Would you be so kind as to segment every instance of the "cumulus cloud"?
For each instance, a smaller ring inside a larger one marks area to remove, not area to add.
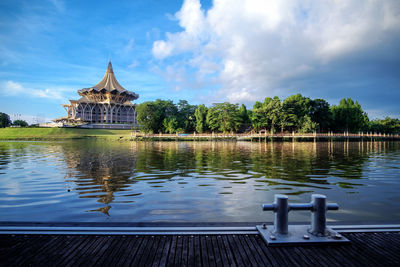
[[[308,79],[310,88],[314,80],[331,71],[338,74],[337,68],[347,69],[361,61],[373,63],[391,60],[398,66],[400,43],[400,2],[396,0],[377,1],[371,0],[360,1],[356,0],[329,0],[325,1],[309,0],[285,0],[277,1],[255,0],[215,0],[212,7],[207,11],[203,10],[199,0],[185,0],[181,9],[174,15],[183,31],[165,34],[167,38],[153,42],[153,56],[160,61],[181,56],[179,69],[183,66],[196,69],[200,78],[208,79],[210,74],[216,75],[221,89],[214,93],[216,97],[225,96],[224,100],[249,102],[275,94],[286,95],[293,90],[293,86],[304,85],[303,81]]]
[[[33,97],[38,98],[42,98],[62,100],[64,101],[66,100],[62,93],[70,91],[72,89],[58,88],[35,89],[25,87],[19,83],[10,80],[10,81],[1,82],[0,85],[0,90],[4,95],[9,96],[15,96],[17,95]]]

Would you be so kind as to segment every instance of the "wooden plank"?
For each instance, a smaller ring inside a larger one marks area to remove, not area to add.
[[[127,241],[127,240],[126,236],[113,236],[114,240],[110,247],[110,250],[108,250],[105,259],[99,263],[100,265],[107,266],[115,266],[119,259],[115,256],[121,251],[121,247],[123,247],[126,245]]]
[[[55,264],[58,266],[63,266],[74,259],[74,257],[81,246],[91,237],[73,236],[70,241],[70,245],[64,247],[63,250],[62,256],[58,262]]]
[[[230,247],[232,248],[232,253],[236,262],[237,266],[249,266],[250,264],[250,263],[245,255],[243,255],[244,253],[240,248],[239,250],[237,242],[238,240],[235,235],[228,235],[227,238],[229,242]]]
[[[221,262],[223,266],[229,266],[230,264],[228,259],[226,250],[224,246],[222,236],[220,235],[219,234],[216,238],[216,244],[217,244],[221,259]]]
[[[53,258],[53,259],[49,259],[45,261],[50,261],[51,264],[55,264],[54,263],[54,258],[59,259],[63,257],[64,249],[65,251],[65,246],[69,246],[71,243],[71,236],[61,235],[60,234],[60,238],[59,242],[57,242],[49,252]]]
[[[121,258],[126,251],[129,256],[131,253],[130,249],[129,251],[128,249],[130,245],[131,247],[131,242],[133,242],[137,239],[133,236],[128,235],[126,236],[122,236],[121,245],[117,248],[117,252],[112,256],[116,259],[115,260],[113,263],[114,266],[117,266],[121,262]]]
[[[313,265],[314,261],[304,255],[303,254],[297,247],[292,247],[292,249],[293,249],[291,254],[294,259],[295,257],[295,259],[298,264],[302,266],[305,265]],[[321,261],[318,261],[318,264],[321,265]],[[330,266],[332,266],[331,264]]]
[[[354,262],[359,262],[358,258],[366,258],[366,257],[363,252],[364,251],[357,252],[356,248],[357,244],[358,243],[353,240],[352,239],[350,244],[344,245],[332,246],[331,249],[327,250],[328,255],[333,255],[334,258],[338,259],[339,264],[346,264],[350,265],[353,264],[354,266]]]
[[[213,249],[212,249],[214,256],[214,258],[216,266],[221,266],[223,262],[222,261],[222,257],[219,249],[217,240],[217,236],[213,235],[214,236],[210,236],[210,239],[212,246]]]
[[[329,247],[318,248],[314,247],[300,247],[295,249],[300,253],[303,253],[304,256],[308,258],[310,262],[315,262],[319,263],[324,266],[343,266],[343,263],[342,265],[338,264],[336,260],[335,259],[335,255],[329,254],[328,251],[331,248]]]
[[[272,247],[268,249],[272,252],[271,253],[275,258],[278,262],[279,265],[292,266],[293,264],[288,258],[287,260],[287,255],[286,255],[281,251],[279,247]]]
[[[249,247],[245,241],[243,240],[243,236],[241,235],[237,235],[237,239],[238,245],[240,250],[243,251],[246,256],[248,260],[252,267],[258,265],[257,261],[256,260],[252,254]]]
[[[350,261],[360,261],[365,260],[366,256],[369,261],[369,262],[374,263],[379,262],[380,258],[376,259],[373,255],[372,258],[368,258],[369,256],[368,250],[370,250],[367,245],[369,241],[365,240],[359,239],[355,237],[351,237],[351,241],[352,241],[351,245],[351,249],[345,250],[341,248],[337,248],[337,250],[342,256],[342,257],[347,259]],[[362,244],[362,249],[360,248],[360,244]],[[358,259],[361,255],[362,259]],[[374,254],[372,251],[372,255]]]
[[[392,251],[385,249],[387,248],[387,244],[386,240],[381,240],[372,234],[368,234],[362,233],[360,234],[352,237],[354,241],[355,240],[362,244],[363,248],[363,250],[362,254],[364,254],[366,249],[367,251],[368,249],[368,254],[373,255],[374,255],[374,260],[378,263],[383,261],[387,261],[396,262],[396,259],[392,252]],[[379,251],[379,254],[375,252]]]
[[[194,245],[193,243],[194,254],[195,262],[194,266],[201,266],[202,264],[201,254],[200,239],[199,235],[195,235],[197,236],[194,236]]]
[[[194,238],[195,239],[193,235],[192,235],[188,237],[188,242],[187,247],[188,245],[187,256],[187,265],[189,266],[193,266],[197,265],[195,263],[196,258],[195,260],[194,242]]]
[[[174,262],[175,252],[176,252],[177,240],[177,236],[173,236],[171,242],[169,250],[167,259],[166,264],[170,266],[173,266]]]
[[[148,249],[149,244],[151,248],[151,239],[148,238],[148,236],[143,236],[141,237],[143,240],[136,253],[135,257],[134,257],[132,262],[131,263],[132,266],[139,266],[139,262],[141,261],[143,256],[146,252],[146,249]]]
[[[147,236],[147,237],[149,240],[149,242],[146,248],[142,258],[139,264],[141,266],[150,266],[156,252],[157,252],[157,248],[159,240],[158,240],[156,236]]]
[[[259,245],[260,246],[264,248],[263,250],[271,262],[275,262],[277,264],[274,266],[280,266],[284,265],[288,267],[289,263],[285,257],[283,256],[282,255],[276,247],[270,247],[266,245],[264,240],[262,240],[260,236],[257,236],[255,239]]]
[[[168,236],[169,237],[164,236],[165,240],[165,244],[162,251],[162,256],[160,260],[160,262],[158,266],[166,266],[172,244],[172,237]]]
[[[189,245],[188,247],[189,240],[187,240],[191,237],[186,236],[182,236],[183,241],[182,243],[181,266],[189,266],[188,259],[188,255]],[[192,266],[191,264],[190,266]]]
[[[137,236],[129,236],[129,242],[127,246],[121,249],[121,255],[119,260],[117,264],[117,266],[128,266],[131,264],[130,263],[135,256],[138,249],[142,241],[142,239]]]
[[[74,252],[79,254],[78,255],[76,254],[72,257],[69,258],[72,259],[68,261],[64,264],[67,266],[75,265],[75,262],[87,253],[87,247],[90,247],[90,244],[94,241],[91,237],[87,237],[81,244],[79,248],[74,251]],[[51,265],[54,264],[54,255],[58,255],[57,259],[58,258],[63,258],[61,257],[65,256],[58,252],[60,247],[55,247],[54,249],[49,251],[48,254],[44,260],[44,261],[37,265],[39,265],[46,266],[43,264],[47,264]],[[40,252],[44,254],[44,251]]]
[[[173,266],[180,266],[181,264],[182,250],[182,246],[183,240],[182,236],[177,236],[177,241],[175,249],[175,254]]]
[[[295,257],[294,248],[292,247],[286,247],[284,248],[280,247],[276,249],[285,257],[290,266],[300,266],[302,263]]]
[[[224,236],[223,234],[222,239],[222,240],[227,257],[229,265],[230,266],[236,266],[236,262],[235,262],[233,253],[231,248],[229,244],[229,242],[225,234]]]
[[[153,245],[150,249],[150,251],[147,257],[147,259],[145,263],[145,266],[152,266],[153,263],[156,257],[156,256],[159,252],[159,248],[161,241],[161,237],[159,236],[154,236]]]
[[[105,251],[108,249],[112,242],[111,236],[104,236],[98,250],[96,252],[89,260],[88,263],[88,265],[92,266],[96,264],[104,255]]]
[[[274,258],[263,240],[261,240],[260,236],[256,235],[258,236],[249,236],[249,238],[255,247],[256,247],[260,254],[262,258],[263,258],[267,259],[269,263],[267,263],[267,265],[272,264],[270,265],[277,266],[278,266],[278,263],[275,258]]]
[[[96,255],[93,256],[97,259],[96,260],[95,264],[101,266],[105,265],[105,260],[106,262],[108,258],[109,260],[109,256],[113,251],[113,249],[118,242],[119,241],[117,236],[111,235],[112,236],[107,236],[105,240],[102,242],[104,242],[102,246]]]
[[[338,249],[335,249],[336,253],[336,257],[338,257],[342,258],[342,261],[346,261],[350,262],[351,257],[347,257],[344,255],[347,255],[350,251],[354,251],[359,255],[363,255],[362,257],[366,259],[372,264],[379,264],[379,262],[373,254],[369,253],[365,253],[366,251],[365,244],[363,240],[362,239],[360,243],[360,240],[350,237],[351,242],[352,241],[350,245],[345,247],[346,248],[345,253],[347,254],[343,255],[343,252]]]
[[[34,250],[35,246],[40,246],[40,243],[45,241],[43,241],[45,237],[39,236],[37,236],[34,238],[23,235],[17,235],[18,241],[18,245],[13,247],[15,248],[11,250],[8,250],[3,256],[0,262],[4,264],[6,266],[12,265],[16,265],[17,262],[21,262],[21,259],[19,259],[20,255],[24,255],[24,259],[22,260],[30,259],[31,255],[32,254],[28,253],[30,250]]]
[[[204,237],[205,236],[200,235],[199,238],[199,247],[200,251],[201,265],[206,267],[209,266],[208,259],[208,255],[206,241]]]
[[[262,240],[260,236],[250,236],[250,240],[253,242],[254,246],[260,250],[261,255],[265,255],[265,258],[268,259],[269,263],[274,266],[276,266],[278,265],[278,261],[276,259],[272,254],[269,248],[264,241],[265,240]]]
[[[164,248],[166,243],[166,237],[164,236],[158,236],[158,243],[157,250],[153,253],[155,254],[153,259],[151,263],[151,265],[151,266],[156,267],[156,266],[160,266],[160,262],[162,257]],[[148,265],[149,267],[150,265],[150,264]]]
[[[211,236],[208,236],[208,235],[204,237],[206,242],[205,242],[207,249],[206,249],[208,256],[208,263],[210,267],[216,266],[215,257],[213,249],[212,241]]]
[[[46,241],[42,242],[38,242],[38,245],[29,247],[27,252],[22,252],[22,255],[30,255],[30,257],[27,257],[21,261],[16,262],[17,265],[35,265],[35,261],[38,256],[39,258],[43,250],[43,247],[45,247],[47,242],[49,242],[52,238],[53,237],[49,235],[45,235],[44,240]],[[83,242],[82,238],[76,238],[69,236],[68,238],[67,236],[68,244],[67,242],[65,246],[60,246],[63,250],[62,257],[69,255],[70,252],[69,247],[72,247],[72,249],[78,246]],[[59,243],[63,244],[62,242]]]
[[[61,242],[62,244],[62,237],[60,236],[52,236],[48,241],[42,248],[40,254],[35,257],[34,261],[35,265],[40,265],[44,266],[43,263],[44,262],[50,258],[54,254],[54,250]]]
[[[247,235],[224,235],[166,236],[97,236],[33,235],[29,236],[19,235],[3,235],[0,242],[4,242],[0,246],[1,250],[0,259],[1,265],[39,265],[43,266],[52,265],[74,266],[91,265],[121,265],[162,266],[168,265],[181,266],[236,266],[262,266],[271,265],[275,266],[316,265],[328,266],[389,265],[395,266],[400,264],[400,233],[347,233],[343,234],[352,241],[351,245],[296,247],[268,247],[259,236]]]
[[[104,237],[100,236],[95,236],[91,238],[94,239],[91,243],[87,248],[85,253],[75,262],[75,266],[78,266],[85,265],[100,248],[100,244],[104,241]],[[48,262],[43,265],[44,266],[50,266],[52,262]],[[53,259],[49,259],[50,261]]]
[[[76,248],[71,250],[70,251],[68,255],[69,256],[64,255],[62,256],[63,260],[64,261],[59,262],[59,264],[57,265],[64,266],[75,266],[75,261],[82,256],[83,251],[85,248],[85,246],[89,246],[89,245],[92,240],[93,239],[89,237],[83,238],[85,237],[80,237],[75,240],[76,243],[80,242],[77,240],[82,240],[79,245],[76,245]]]
[[[14,264],[17,265],[32,265],[34,260],[34,259],[42,249],[43,246],[49,241],[51,237],[46,235],[44,236],[40,236],[35,240],[36,244],[27,247],[24,251],[20,252],[21,254],[19,255],[25,255],[16,260]]]
[[[385,233],[381,234],[377,233],[369,233],[369,237],[370,239],[372,244],[379,244],[378,248],[382,248],[386,255],[395,261],[398,261],[400,252],[399,246],[398,242],[392,242],[392,235],[389,233]],[[388,250],[384,248],[389,247],[394,248],[390,250]],[[365,236],[361,236],[362,239]]]
[[[261,251],[260,252],[258,247],[256,248],[250,239],[250,236],[247,235],[243,237],[243,239],[246,243],[253,255],[258,265],[262,266],[263,264],[264,266],[270,264],[266,258],[264,256],[263,258],[263,253]]]
[[[209,256],[208,254],[206,241],[205,236],[201,236],[203,235],[199,236],[199,242],[200,248],[199,246],[201,253],[201,258],[202,266],[209,266]]]

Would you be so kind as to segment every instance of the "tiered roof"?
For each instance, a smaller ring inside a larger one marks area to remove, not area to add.
[[[103,78],[99,83],[94,86],[89,88],[85,88],[78,90],[78,94],[91,100],[90,94],[105,94],[109,93],[113,95],[119,95],[126,101],[130,101],[138,99],[139,95],[133,92],[127,90],[120,85],[115,76],[113,70],[112,65],[110,60],[106,72]]]

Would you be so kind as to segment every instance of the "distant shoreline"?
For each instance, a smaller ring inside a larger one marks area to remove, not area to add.
[[[118,141],[242,141],[265,142],[277,141],[278,142],[287,141],[310,142],[343,141],[381,141],[385,140],[390,141],[396,141],[400,140],[400,135],[374,134],[307,134],[280,134],[270,135],[265,133],[259,134],[192,134],[148,134],[134,133],[130,130],[94,129],[66,128],[0,128],[0,141],[50,141],[73,140],[95,140]]]

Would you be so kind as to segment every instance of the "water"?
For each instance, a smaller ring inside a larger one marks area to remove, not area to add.
[[[273,202],[273,196],[278,193],[289,195],[289,202],[309,202],[312,193],[326,194],[329,202],[339,203],[341,210],[328,212],[328,220],[349,223],[400,223],[400,142],[355,142],[289,143],[211,142],[116,142],[94,141],[72,141],[68,142],[0,142],[0,221],[111,222],[151,222],[158,221],[189,222],[250,222],[273,221],[273,213],[261,211],[261,204]],[[309,221],[309,212],[290,212],[290,221]]]

